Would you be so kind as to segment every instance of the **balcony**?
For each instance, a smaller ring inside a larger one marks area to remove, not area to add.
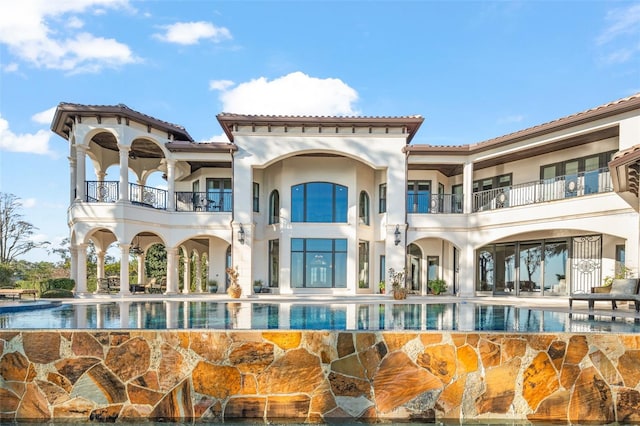
[[[603,168],[597,170],[562,176],[509,186],[481,191],[473,193],[473,212],[492,210],[510,207],[514,207],[567,199],[601,193],[612,192],[613,190],[609,168]]]
[[[176,211],[181,212],[232,212],[232,192],[224,192],[216,191],[214,192],[176,192]]]
[[[459,214],[463,213],[463,198],[462,194],[439,194],[421,193],[419,194],[411,193],[407,195],[407,213],[428,213],[435,214],[439,213],[446,214]]]
[[[228,192],[212,191],[210,192],[175,192],[175,211],[180,212],[232,212],[232,194]],[[161,210],[167,210],[168,190],[129,183],[129,201],[134,205]],[[115,203],[119,198],[119,181],[86,181],[86,194],[85,201],[91,203]]]

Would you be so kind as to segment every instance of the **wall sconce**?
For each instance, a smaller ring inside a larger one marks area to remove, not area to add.
[[[401,238],[401,233],[397,224],[394,233],[394,238],[395,236],[394,242],[397,247],[399,245],[401,241],[400,236]]]
[[[242,225],[241,224],[238,233],[238,241],[242,244],[246,243],[245,242],[245,232]]]

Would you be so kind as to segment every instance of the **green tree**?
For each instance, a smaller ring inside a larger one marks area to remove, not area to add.
[[[160,244],[153,244],[147,251],[145,258],[145,263],[146,273],[147,277],[152,278],[160,278],[166,276],[167,254],[164,245]]]
[[[19,198],[12,194],[0,192],[0,264],[9,264],[17,259],[17,257],[25,254],[35,248],[48,246],[50,242],[42,242],[38,243],[32,240],[32,237],[38,228],[23,219],[23,215],[20,212],[22,205]]]

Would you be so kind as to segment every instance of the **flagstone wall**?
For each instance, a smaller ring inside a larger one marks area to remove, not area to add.
[[[368,421],[397,419],[423,421],[454,419],[508,419],[563,422],[640,422],[640,335],[590,334],[531,334],[428,332],[229,331],[192,330],[188,331],[17,331],[0,331],[0,420],[73,420],[114,421],[144,419],[158,420],[255,418],[271,421],[283,418],[314,422],[356,418]]]

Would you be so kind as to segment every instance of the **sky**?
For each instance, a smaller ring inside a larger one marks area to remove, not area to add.
[[[412,144],[455,145],[476,143],[576,113],[640,92],[640,1],[363,1],[49,0],[0,1],[0,191],[20,198],[23,217],[37,228],[33,239],[57,246],[68,234],[69,179],[68,142],[51,132],[50,125],[57,105],[62,102],[96,105],[124,104],[139,112],[185,127],[196,141],[223,141],[223,133],[215,118],[220,112],[251,114],[364,116],[422,116],[426,119]],[[20,258],[29,261],[60,261],[45,250],[34,250]]]

